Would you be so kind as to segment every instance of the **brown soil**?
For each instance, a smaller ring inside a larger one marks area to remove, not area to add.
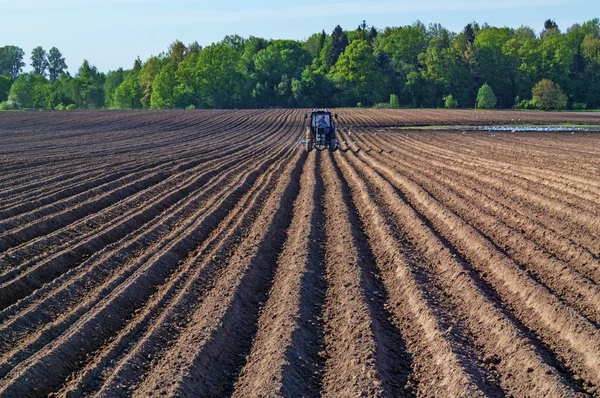
[[[394,129],[393,126],[523,124],[600,124],[600,113],[573,113],[341,109],[338,152],[304,152],[299,145],[303,134],[303,110],[111,112],[19,112],[0,115],[0,397],[80,396],[326,397],[479,396],[600,396],[600,133],[498,133]]]

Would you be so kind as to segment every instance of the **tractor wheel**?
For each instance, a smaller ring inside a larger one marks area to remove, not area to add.
[[[309,152],[313,149],[313,144],[312,140],[308,140],[306,142],[305,149],[308,153]]]
[[[335,139],[331,139],[333,140],[330,140],[329,150],[332,152],[334,152],[337,148],[337,141]]]

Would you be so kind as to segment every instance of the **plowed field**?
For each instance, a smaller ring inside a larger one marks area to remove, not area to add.
[[[493,396],[600,396],[600,133],[499,133],[397,129],[392,126],[519,124],[600,124],[600,114],[444,111],[340,110],[339,150],[305,153],[299,145],[304,123],[302,110],[95,112],[0,113],[0,397],[90,396],[311,397]]]

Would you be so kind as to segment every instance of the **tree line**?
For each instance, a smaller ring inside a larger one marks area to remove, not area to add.
[[[136,58],[131,69],[120,69],[103,73],[85,60],[74,76],[68,72],[65,59],[56,47],[46,52],[41,46],[34,49],[30,57],[32,70],[24,74],[24,51],[16,46],[0,47],[0,109],[98,109],[243,108],[305,107],[403,107],[589,109],[600,108],[600,20],[596,18],[561,31],[555,21],[547,20],[540,35],[526,25],[517,29],[470,23],[459,33],[453,33],[439,24],[425,25],[417,21],[411,25],[378,29],[368,26],[365,21],[354,30],[344,30],[338,25],[330,35],[323,31],[303,40],[269,40],[257,37],[226,36],[222,41],[203,48],[196,42],[188,45],[176,40],[165,52],[144,61]]]

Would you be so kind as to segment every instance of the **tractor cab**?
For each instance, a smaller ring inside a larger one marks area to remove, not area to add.
[[[322,149],[328,148],[332,151],[336,149],[338,145],[338,142],[335,136],[335,132],[336,128],[334,118],[337,118],[337,114],[333,114],[328,111],[313,111],[308,122],[306,133],[305,146],[306,151],[311,151],[313,148]],[[309,119],[308,114],[305,114],[305,119]]]

